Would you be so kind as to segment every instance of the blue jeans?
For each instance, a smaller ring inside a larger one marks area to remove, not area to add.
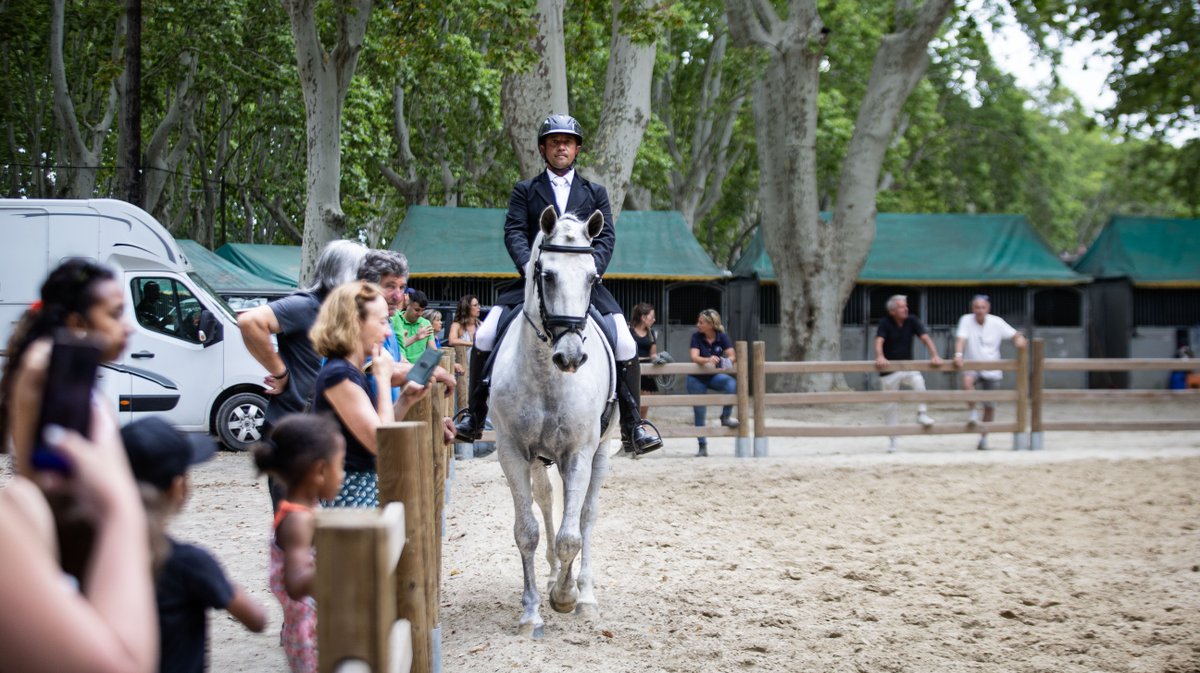
[[[705,394],[709,389],[719,393],[732,394],[736,392],[736,379],[726,374],[714,374],[709,382],[705,383],[695,376],[689,375],[686,379],[686,389],[689,394]],[[695,426],[704,426],[706,418],[706,406],[693,406]],[[727,419],[731,417],[733,405],[725,405],[722,410],[721,419]],[[698,438],[700,446],[706,445],[706,437]]]

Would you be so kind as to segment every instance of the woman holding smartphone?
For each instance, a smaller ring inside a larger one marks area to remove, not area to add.
[[[30,461],[41,403],[41,386],[35,390],[18,384],[17,371],[27,351],[42,339],[48,344],[56,332],[64,328],[100,346],[100,361],[116,360],[124,350],[132,327],[125,317],[124,292],[112,271],[87,259],[69,259],[51,272],[41,289],[41,296],[19,320],[10,338],[0,386],[0,437],[13,442],[15,471],[25,476],[33,474]],[[114,411],[95,395],[92,401],[92,415],[106,413],[115,424]],[[48,363],[49,347],[44,361],[39,364],[43,373]]]
[[[0,620],[0,646],[6,669],[25,671],[153,671],[157,666],[158,635],[146,517],[119,438],[114,413],[94,399],[77,401],[91,406],[90,440],[52,425],[43,431],[43,441],[60,456],[67,473],[35,472],[31,458],[44,389],[56,383],[46,379],[54,332],[65,327],[98,342],[103,360],[115,359],[124,348],[131,326],[126,322],[123,290],[111,271],[88,260],[68,260],[53,271],[41,288],[41,298],[21,318],[7,347],[8,356],[0,383],[0,442],[13,447],[16,475],[0,493],[0,604],[20,607],[20,618]],[[75,573],[79,590],[67,588],[59,562],[58,511],[52,511],[46,496],[70,502],[87,520],[92,539]]]
[[[345,474],[342,489],[331,505],[349,507],[378,507],[376,431],[380,425],[392,422],[426,392],[425,386],[408,382],[393,407],[390,385],[372,385],[366,372],[369,357],[370,376],[376,382],[390,382],[395,363],[381,343],[389,333],[387,304],[380,286],[357,280],[337,287],[323,303],[310,335],[314,349],[327,360],[318,373],[312,407],[315,413],[332,412],[346,441]]]

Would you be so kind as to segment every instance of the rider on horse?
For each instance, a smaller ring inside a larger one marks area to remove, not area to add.
[[[547,206],[554,206],[559,215],[569,211],[584,219],[598,209],[603,214],[604,226],[592,243],[596,269],[602,276],[610,261],[615,243],[615,233],[608,196],[604,187],[580,177],[574,170],[575,160],[582,148],[583,134],[579,122],[567,115],[550,115],[541,125],[538,136],[538,149],[548,168],[533,178],[516,184],[512,193],[504,227],[506,247],[521,276],[531,256],[531,246],[538,232],[540,215]],[[616,336],[613,348],[618,372],[616,387],[623,447],[625,451],[638,455],[660,448],[663,441],[639,415],[640,369],[635,343],[615,298],[602,284],[596,284],[592,294],[592,305],[609,323]],[[523,301],[522,281],[501,294],[477,332],[470,364],[469,407],[460,413],[456,426],[456,439],[461,442],[474,442],[481,437],[488,406],[489,386],[487,366],[504,310]]]

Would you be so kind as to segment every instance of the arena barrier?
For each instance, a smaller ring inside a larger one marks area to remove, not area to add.
[[[640,370],[643,376],[712,374],[721,373],[730,375],[736,380],[736,394],[710,393],[698,395],[685,393],[681,394],[642,394],[641,405],[648,407],[671,407],[718,406],[735,405],[740,425],[737,429],[712,424],[716,419],[711,416],[705,426],[655,424],[663,438],[680,437],[735,437],[735,457],[747,457],[751,455],[750,426],[749,415],[750,407],[749,364],[747,360],[747,342],[738,340],[735,344],[736,361],[733,368],[716,369],[687,362],[651,365],[643,364]]]
[[[431,391],[409,409],[404,422],[383,425],[377,432],[380,511],[331,508],[318,513],[316,601],[319,607],[318,624],[319,670],[342,673],[353,671],[439,673],[441,669],[440,587],[446,506],[449,493],[450,446],[444,441],[443,420],[450,400],[442,384],[434,384]]]
[[[754,456],[767,456],[769,437],[843,437],[962,434],[1013,432],[1014,449],[1025,448],[1028,444],[1026,435],[1030,372],[1028,348],[1019,348],[1017,360],[983,361],[966,361],[960,370],[951,361],[936,366],[928,361],[906,361],[903,366],[882,371],[953,372],[976,369],[1016,371],[1016,390],[890,391],[808,392],[766,393],[766,379],[768,375],[791,374],[804,375],[879,372],[873,361],[803,362],[766,362],[764,341],[755,341],[753,347]],[[930,428],[914,423],[891,425],[813,425],[791,426],[770,425],[766,413],[769,407],[829,404],[961,402],[972,402],[1011,403],[1015,405],[1015,419],[1010,422],[979,423],[972,426],[964,422],[940,422]]]
[[[317,511],[315,541],[318,558],[313,594],[319,606],[318,633],[320,671],[347,673],[358,671],[408,672],[413,660],[413,628],[409,620],[397,617],[397,566],[405,545],[405,507],[400,503],[392,503],[381,510],[338,508]]]
[[[726,369],[717,369],[701,366],[691,362],[662,364],[643,364],[641,370],[642,376],[705,374],[725,373],[733,376],[737,383],[737,394],[642,394],[641,405],[648,407],[679,407],[736,405],[738,418],[741,423],[740,428],[729,428],[718,425],[714,426],[711,421],[705,426],[655,424],[662,437],[735,437],[735,456],[744,457],[750,456],[749,411],[749,368],[746,357],[748,348],[746,341],[735,342],[737,361],[734,367]],[[462,458],[471,457],[470,444],[458,444],[455,453]],[[483,432],[482,442],[494,442],[496,437],[493,430]],[[467,385],[465,375],[459,385]],[[617,422],[616,411],[613,422]]]
[[[1185,419],[1132,420],[1071,419],[1048,421],[1044,419],[1044,402],[1057,400],[1070,401],[1105,401],[1128,402],[1152,400],[1200,400],[1200,389],[1175,390],[1137,389],[1098,390],[1088,389],[1065,389],[1044,390],[1044,372],[1139,371],[1200,371],[1200,359],[1129,359],[1125,358],[1093,359],[1046,359],[1044,341],[1036,338],[1032,342],[1033,356],[1030,401],[1030,447],[1036,449],[1043,448],[1044,431],[1133,431],[1200,430],[1200,413]]]

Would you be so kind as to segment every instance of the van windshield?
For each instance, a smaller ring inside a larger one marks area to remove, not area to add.
[[[211,301],[211,303],[215,305],[236,323],[237,318],[235,313],[225,300],[219,296],[213,288],[200,276],[194,272],[188,272],[188,277],[206,294]]]

